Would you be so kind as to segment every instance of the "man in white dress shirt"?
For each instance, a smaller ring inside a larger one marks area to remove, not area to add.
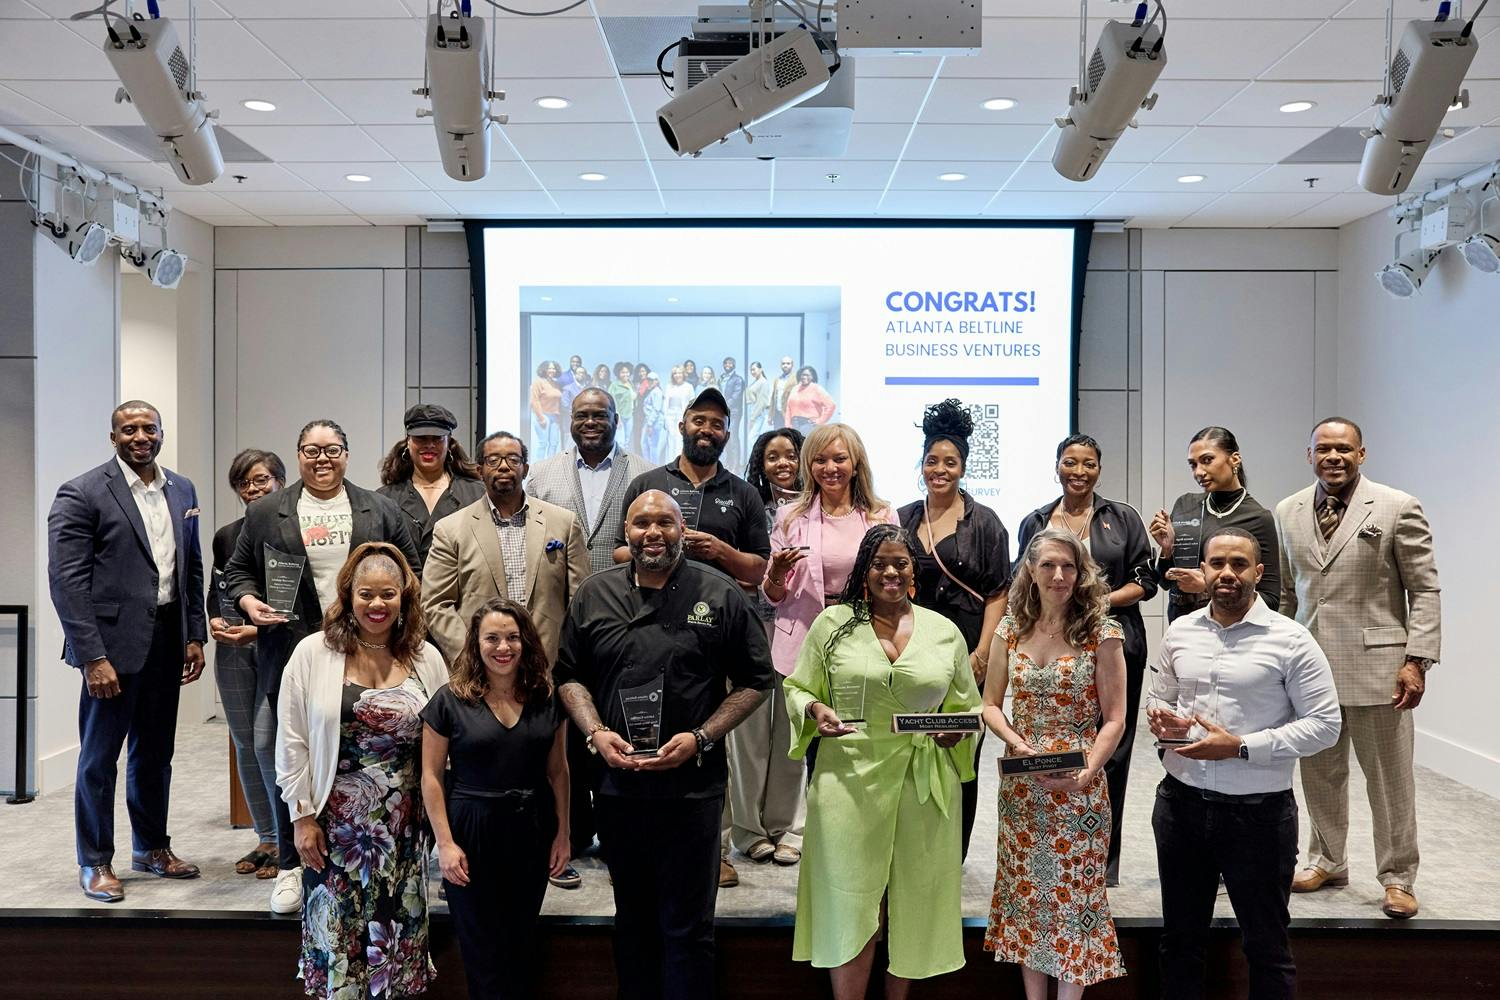
[[[1291,790],[1295,761],[1333,745],[1339,736],[1340,716],[1330,663],[1306,628],[1266,607],[1255,591],[1263,572],[1257,540],[1241,528],[1223,528],[1204,541],[1202,566],[1212,603],[1173,622],[1164,638],[1148,714],[1153,735],[1168,743],[1162,760],[1168,772],[1158,789],[1153,817],[1163,908],[1161,971],[1164,1000],[1199,1000],[1204,994],[1205,946],[1221,877],[1239,922],[1250,973],[1249,995],[1261,1000],[1294,996],[1295,969],[1288,937],[1290,881],[1297,859],[1297,806]]]

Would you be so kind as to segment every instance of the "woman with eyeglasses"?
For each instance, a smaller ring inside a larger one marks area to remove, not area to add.
[[[214,673],[235,753],[236,770],[258,839],[257,847],[234,863],[236,874],[253,874],[260,879],[274,878],[278,870],[275,814],[271,804],[276,795],[274,744],[276,721],[273,707],[256,698],[256,676],[254,644],[257,631],[225,597],[222,572],[233,551],[245,521],[243,516],[220,528],[212,539],[213,567],[210,587],[206,588],[210,635],[217,644]],[[251,448],[237,453],[228,470],[229,484],[245,505],[285,487],[286,466],[275,453]]]
[[[389,542],[398,547],[415,574],[420,574],[421,560],[406,516],[394,501],[344,480],[350,456],[347,435],[334,420],[320,419],[309,422],[300,432],[296,450],[300,481],[247,509],[244,527],[224,573],[228,598],[257,629],[256,646],[257,695],[275,709],[284,671],[296,644],[321,629],[325,611],[337,602],[337,577],[350,553],[365,542]],[[301,871],[286,805],[278,794],[275,801],[280,870],[273,889],[271,907],[275,913],[297,913],[302,901]],[[284,584],[295,596],[288,600],[272,590],[272,584]]]
[[[1018,534],[1018,550],[1025,554],[1033,538],[1048,528],[1063,530],[1075,537],[1097,565],[1109,588],[1109,615],[1122,627],[1126,680],[1125,728],[1109,760],[1104,765],[1111,811],[1111,830],[1105,884],[1118,885],[1122,817],[1136,724],[1138,719],[1147,652],[1145,632],[1139,605],[1157,594],[1158,584],[1146,529],[1138,512],[1128,503],[1099,496],[1095,490],[1102,471],[1102,451],[1096,439],[1084,434],[1074,434],[1057,445],[1056,476],[1062,487],[1061,497],[1033,511],[1022,521]],[[1019,558],[1013,568],[1019,571],[1021,564]]]

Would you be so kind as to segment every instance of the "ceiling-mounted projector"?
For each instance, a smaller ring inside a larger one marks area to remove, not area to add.
[[[1092,178],[1126,128],[1134,126],[1137,111],[1155,107],[1156,95],[1151,91],[1167,63],[1163,35],[1153,22],[1142,23],[1146,4],[1141,4],[1134,23],[1111,21],[1105,25],[1079,86],[1072,89],[1068,114],[1055,120],[1062,131],[1053,154],[1053,166],[1062,177],[1081,182]]]
[[[1406,191],[1451,104],[1457,99],[1468,70],[1478,51],[1478,39],[1471,36],[1472,19],[1467,26],[1447,21],[1446,3],[1438,21],[1412,21],[1407,24],[1389,68],[1389,93],[1377,98],[1378,107],[1373,127],[1365,132],[1366,140],[1359,175],[1360,185],[1367,191],[1383,195],[1397,195]]]
[[[102,48],[123,85],[121,94],[135,106],[147,126],[158,136],[166,152],[168,162],[181,182],[191,185],[209,184],[223,173],[224,165],[212,122],[216,112],[207,111],[203,95],[192,89],[191,66],[182,49],[175,26],[169,18],[159,17],[138,20],[106,16],[107,36]]]
[[[679,94],[658,110],[658,124],[667,143],[679,155],[698,155],[703,149],[740,131],[753,143],[749,128],[825,90],[833,76],[813,35],[801,26],[778,35]]]
[[[491,124],[505,124],[509,117],[491,112],[491,101],[504,99],[504,92],[491,90],[491,65],[485,37],[485,19],[469,15],[466,8],[446,16],[436,13],[428,15],[425,44],[428,84],[412,93],[431,97],[432,110],[418,109],[418,117],[432,116],[445,174],[458,181],[475,181],[488,173],[491,145]]]

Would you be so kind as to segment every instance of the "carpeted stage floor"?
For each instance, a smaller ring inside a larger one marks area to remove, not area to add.
[[[226,727],[212,722],[181,730],[175,759],[171,830],[177,853],[203,867],[203,878],[182,883],[129,872],[129,826],[123,798],[124,769],[122,760],[117,818],[117,871],[126,885],[126,901],[113,906],[86,900],[78,890],[74,865],[71,787],[22,806],[0,805],[0,843],[6,844],[6,862],[0,869],[0,909],[75,908],[225,911],[266,911],[271,884],[233,873],[233,861],[255,845],[254,833],[228,827],[228,756]],[[1495,830],[1500,829],[1500,801],[1423,768],[1417,772],[1423,862],[1417,887],[1423,921],[1500,920],[1500,872],[1493,863]],[[1162,772],[1145,727],[1141,726],[1126,807],[1122,883],[1108,894],[1115,917],[1155,920],[1160,913],[1154,844],[1150,827],[1151,794]],[[1351,885],[1291,898],[1293,919],[1380,919],[1381,889],[1375,878],[1368,806],[1356,764],[1351,801]],[[794,912],[798,868],[756,864],[735,855],[742,884],[718,893],[718,916],[749,918],[788,917]],[[987,914],[994,874],[996,768],[988,758],[981,765],[981,807],[964,876],[964,916],[981,918]],[[544,912],[558,915],[609,916],[614,908],[603,863],[591,855],[580,862],[584,885],[572,892],[549,888]],[[1226,897],[1221,894],[1216,914],[1232,916]],[[991,757],[999,741],[988,740],[985,757]]]

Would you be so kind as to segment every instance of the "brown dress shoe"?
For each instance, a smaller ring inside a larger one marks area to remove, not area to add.
[[[1326,885],[1333,886],[1346,886],[1349,881],[1347,872],[1335,874],[1330,873],[1316,866],[1310,866],[1297,874],[1294,878],[1291,885],[1291,891],[1298,893],[1307,893],[1316,891]]]
[[[1419,909],[1418,901],[1412,892],[1397,886],[1386,886],[1381,910],[1388,916],[1395,919],[1408,919],[1416,915]]]
[[[721,858],[719,870],[718,887],[723,888],[734,887],[739,884],[739,877],[737,872],[733,865],[725,858]]]
[[[124,897],[123,886],[114,873],[110,864],[90,866],[80,866],[80,885],[86,897],[109,903],[121,902]]]
[[[161,878],[183,879],[199,877],[200,871],[198,867],[179,858],[168,848],[161,848],[141,854],[136,853],[132,855],[132,870],[154,874]]]

